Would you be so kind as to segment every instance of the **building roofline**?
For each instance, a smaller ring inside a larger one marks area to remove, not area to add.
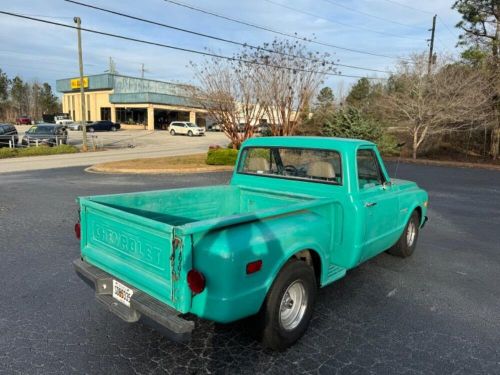
[[[96,76],[109,75],[119,77],[138,79],[140,80],[157,82],[170,84],[170,85],[188,87],[194,86],[193,85],[182,83],[176,83],[168,81],[161,81],[163,80],[145,78],[137,77],[129,75],[120,74],[106,73],[100,73],[96,74],[84,75],[86,77]],[[64,78],[58,79],[58,81],[76,79],[80,78],[78,77],[67,77],[69,78]]]

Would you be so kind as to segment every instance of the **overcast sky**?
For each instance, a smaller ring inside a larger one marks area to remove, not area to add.
[[[295,33],[306,38],[316,36],[316,40],[343,47],[392,56],[396,58],[377,57],[308,43],[309,50],[331,53],[339,63],[384,70],[393,69],[398,57],[428,49],[429,30],[434,12],[438,15],[435,49],[438,53],[458,53],[455,48],[458,32],[454,27],[459,18],[458,14],[450,9],[453,1],[445,0],[263,0],[213,0],[209,1],[175,0],[215,13],[288,33]],[[19,74],[23,79],[46,81],[55,86],[55,79],[77,76],[78,70],[76,31],[16,18],[0,14],[0,68],[12,76]],[[104,13],[60,0],[33,1],[29,0],[4,1],[0,3],[1,10],[73,25],[73,16],[81,16],[83,27],[196,50],[210,49],[224,55],[230,55],[238,49],[232,45]],[[139,77],[141,64],[145,64],[147,78],[179,82],[193,82],[193,75],[188,61],[200,61],[203,57],[187,53],[83,32],[85,74],[103,73],[108,67],[109,56],[114,59],[118,73]],[[276,35],[270,32],[260,30],[190,10],[163,0],[122,1],[78,0],[86,3],[182,28],[256,45],[271,41]],[[333,87],[335,92],[347,89],[356,79],[330,76],[325,84]],[[338,68],[342,74],[384,77],[385,73],[376,73],[348,68]]]

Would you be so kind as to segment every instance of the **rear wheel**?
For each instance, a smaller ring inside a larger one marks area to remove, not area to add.
[[[416,247],[419,231],[420,218],[418,212],[414,211],[411,216],[401,236],[394,246],[387,251],[392,255],[397,256],[404,258],[408,257],[412,255]]]
[[[316,280],[313,268],[303,261],[293,259],[286,264],[279,273],[272,286],[268,294],[260,312],[256,319],[263,345],[274,350],[284,350],[296,342],[304,333],[309,325],[316,297],[317,289]]]
[[[117,130],[118,129],[114,126],[112,126],[111,129],[112,132],[116,132]]]
[[[193,133],[190,129],[187,134],[190,138],[191,137],[193,136]]]
[[[172,129],[171,131],[170,129],[170,133],[172,136],[176,135],[176,133],[174,129]]]

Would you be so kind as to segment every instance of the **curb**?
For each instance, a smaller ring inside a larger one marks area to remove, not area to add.
[[[135,175],[143,174],[147,175],[166,174],[184,174],[205,173],[218,172],[233,171],[234,167],[230,166],[213,166],[204,168],[164,169],[145,169],[123,168],[113,168],[99,167],[99,165],[95,165],[85,168],[85,172],[91,173],[102,174],[137,174]]]
[[[385,157],[383,161],[397,162],[399,161],[403,163],[424,165],[433,166],[454,167],[458,168],[481,169],[500,171],[500,165],[483,163],[456,162],[454,161],[444,161],[424,159],[416,159],[392,157]]]

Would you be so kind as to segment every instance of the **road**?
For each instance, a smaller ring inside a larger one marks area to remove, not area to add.
[[[430,192],[430,221],[421,233],[417,250],[412,257],[405,260],[382,254],[348,273],[345,278],[320,291],[313,319],[307,333],[294,347],[283,353],[273,353],[265,350],[246,333],[244,323],[222,325],[196,320],[197,327],[190,345],[172,343],[151,329],[140,324],[129,325],[106,311],[95,302],[92,291],[74,274],[71,263],[79,254],[78,243],[74,237],[73,226],[77,218],[75,196],[227,183],[230,177],[227,172],[184,176],[134,176],[85,174],[81,167],[5,174],[0,175],[0,373],[58,374],[81,373],[99,374],[222,373],[253,374],[337,373],[386,374],[500,374],[500,172],[401,164],[398,177],[415,180]]]
[[[229,142],[226,136],[222,133],[210,133],[203,137],[172,136],[166,132],[126,131],[113,133],[104,133],[105,141],[102,141],[102,132],[97,135],[108,149],[104,151],[81,153],[4,159],[0,160],[0,173],[79,166],[113,161],[143,158],[182,155],[208,151],[209,145],[215,144],[226,146]],[[136,145],[132,148],[127,148],[127,144]]]

